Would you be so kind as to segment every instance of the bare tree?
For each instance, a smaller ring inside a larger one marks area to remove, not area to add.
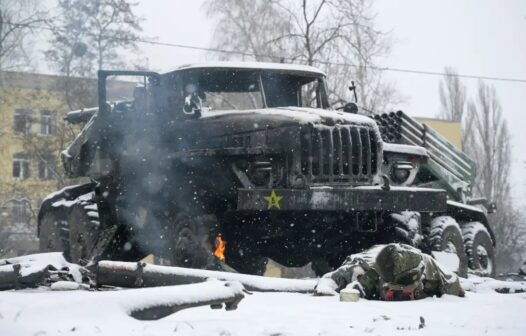
[[[501,199],[509,194],[509,183],[508,179],[511,167],[511,148],[510,137],[506,121],[503,116],[501,106],[497,97],[495,88],[480,81],[478,89],[476,100],[469,102],[468,107],[469,113],[468,117],[473,120],[473,128],[470,136],[470,140],[467,144],[472,156],[479,164],[479,173],[477,177],[477,192],[490,198],[497,198]]]
[[[0,0],[0,71],[11,70],[17,70],[26,68],[31,64],[29,54],[30,47],[29,42],[29,37],[36,32],[35,25],[42,24],[45,20],[45,12],[41,11],[38,2],[33,0]]]
[[[449,66],[444,69],[444,76],[439,85],[439,92],[441,109],[440,107],[439,117],[444,118],[442,119],[458,122],[462,122],[466,109],[467,100],[466,93],[466,87],[459,79],[457,71]]]
[[[50,47],[45,53],[48,60],[58,71],[66,77],[64,89],[69,107],[73,109],[85,106],[86,102],[82,100],[83,94],[88,88],[78,87],[72,88],[70,78],[74,76],[83,77],[94,77],[96,70],[122,66],[125,62],[123,52],[127,50],[137,51],[137,41],[142,30],[140,25],[141,19],[136,16],[132,8],[138,4],[125,0],[95,0],[91,1],[77,0],[58,0],[60,14],[57,20],[52,23],[52,36],[50,40]]]
[[[285,45],[283,37],[291,30],[290,23],[273,1],[257,0],[251,1],[237,0],[213,1],[205,2],[207,14],[211,17],[216,19],[215,29],[213,39],[215,47],[227,48],[251,55],[240,54],[239,58],[243,60],[270,61],[279,62],[281,58],[280,54],[285,52]],[[220,59],[227,60],[232,58],[232,54],[219,54]]]
[[[213,40],[213,47],[234,50],[244,54],[240,56],[232,53],[221,54],[221,58],[228,59],[236,58],[278,62],[283,61],[319,66],[328,74],[331,98],[333,102],[340,103],[350,98],[348,87],[351,80],[356,81],[360,97],[360,104],[369,109],[381,109],[396,96],[394,88],[384,82],[377,67],[377,63],[390,52],[390,42],[387,34],[375,28],[374,15],[371,8],[372,0],[304,0],[300,1],[278,0],[267,1],[263,0],[248,1],[238,0],[208,0],[205,5],[208,15],[216,20],[216,27]]]
[[[137,51],[137,41],[142,30],[140,24],[141,19],[134,14],[133,9],[137,4],[126,0],[97,0],[93,1],[73,0],[58,0],[60,14],[58,20],[53,23],[53,35],[50,41],[51,48],[45,52],[49,60],[61,73],[79,76],[88,76],[93,75],[94,71],[106,67],[119,66],[123,64],[122,51],[127,50]]]
[[[475,192],[480,195],[492,200],[497,204],[498,210],[491,218],[496,237],[498,266],[502,269],[509,269],[516,266],[519,261],[517,257],[523,252],[523,243],[526,236],[526,229],[523,215],[515,209],[511,197],[511,190],[509,178],[511,169],[511,140],[506,121],[503,116],[501,106],[495,88],[480,81],[475,101],[468,102],[468,118],[474,121],[465,147],[469,155],[475,160],[478,170],[475,186]]]
[[[465,149],[465,145],[471,135],[471,129],[473,125],[473,118],[466,118],[467,112],[467,105],[466,86],[460,79],[456,70],[450,67],[445,67],[444,72],[444,76],[439,84],[440,110],[438,114],[439,118],[450,121],[459,122],[461,125],[462,130],[461,135],[461,143],[463,148]]]

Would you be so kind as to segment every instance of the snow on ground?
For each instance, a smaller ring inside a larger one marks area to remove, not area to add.
[[[129,316],[131,312],[157,305],[190,302],[205,299],[215,299],[231,295],[242,295],[241,283],[232,282],[225,286],[225,282],[217,280],[189,285],[107,291],[76,290],[81,285],[71,282],[58,281],[50,287],[0,292],[0,336],[27,335],[234,335],[435,335],[526,335],[526,281],[509,282],[471,276],[460,281],[467,292],[464,298],[446,295],[441,298],[430,298],[418,301],[390,302],[360,300],[356,302],[340,302],[338,296],[314,296],[310,294],[288,293],[257,293],[246,295],[236,311],[214,310],[207,306],[183,310],[157,321],[139,321]],[[22,266],[21,273],[38,271],[50,263],[57,269],[67,266],[80,275],[78,266],[67,263],[59,253],[49,253],[22,257],[5,260],[0,263],[18,263]],[[304,286],[314,286],[315,280],[291,280],[255,277],[246,275],[232,274],[223,280],[236,280],[263,288],[272,287],[305,289]],[[158,266],[148,265],[145,269],[168,273],[172,270]],[[494,291],[503,289],[514,294],[499,294]],[[189,275],[205,271],[183,270]],[[204,272],[213,277],[217,272]]]
[[[512,294],[499,294],[490,290],[475,292],[468,292],[465,298],[447,296],[416,301],[396,302],[369,301],[361,299],[357,302],[339,302],[338,296],[316,297],[309,294],[285,293],[256,293],[246,296],[236,311],[212,310],[208,307],[187,309],[157,321],[139,321],[127,315],[125,308],[131,299],[143,292],[146,297],[153,288],[105,292],[71,291],[52,291],[45,289],[0,292],[0,335],[200,335],[423,335],[526,335],[526,293]],[[421,315],[426,325],[419,329]],[[167,286],[162,290],[171,290]]]

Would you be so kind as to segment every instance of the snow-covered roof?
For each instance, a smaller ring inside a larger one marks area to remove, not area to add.
[[[297,64],[278,63],[256,62],[222,62],[217,61],[213,62],[208,62],[182,65],[169,72],[175,71],[191,69],[213,68],[236,69],[250,69],[273,70],[280,70],[298,72],[307,73],[325,76],[325,73],[319,69],[315,67],[305,65]]]

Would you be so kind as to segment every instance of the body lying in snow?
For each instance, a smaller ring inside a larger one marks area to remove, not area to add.
[[[353,288],[359,290],[361,297],[369,299],[394,300],[410,300],[423,298],[436,295],[449,294],[464,297],[464,291],[461,286],[457,275],[443,268],[430,256],[423,253],[419,250],[410,246],[402,244],[390,244],[386,245],[377,245],[364,252],[351,255],[346,259],[341,267],[334,271],[326,274],[318,281],[316,288],[316,295],[333,295],[345,288]]]

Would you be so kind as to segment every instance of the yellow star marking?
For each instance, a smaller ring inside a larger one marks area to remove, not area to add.
[[[272,209],[274,207],[278,209],[280,209],[280,205],[279,203],[283,197],[276,194],[275,190],[272,190],[270,196],[267,196],[263,198],[268,201],[268,209]]]

